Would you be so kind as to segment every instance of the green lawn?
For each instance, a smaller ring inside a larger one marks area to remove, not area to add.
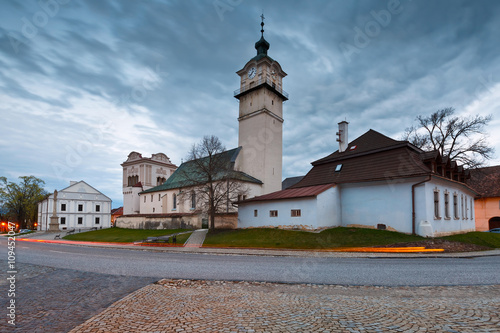
[[[325,230],[320,233],[314,233],[303,231],[296,231],[276,229],[257,228],[253,229],[233,230],[222,230],[210,231],[205,239],[204,246],[239,247],[282,248],[299,249],[326,249],[340,247],[352,247],[385,245],[404,242],[412,242],[426,239],[419,236],[413,236],[391,231],[378,230],[361,228],[350,228],[340,227]]]
[[[459,234],[450,236],[442,237],[440,238],[452,241],[456,241],[466,243],[470,243],[482,246],[493,248],[500,248],[500,234],[491,233],[487,232],[470,232],[465,234]]]
[[[84,241],[107,242],[129,242],[140,241],[149,237],[157,237],[182,232],[191,231],[193,230],[181,229],[156,230],[142,229],[109,228],[100,230],[85,232],[66,236],[63,238],[67,240]],[[192,233],[184,234],[177,236],[177,244],[183,244]]]

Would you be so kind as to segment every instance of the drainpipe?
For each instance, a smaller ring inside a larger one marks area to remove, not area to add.
[[[424,180],[419,182],[412,185],[412,235],[416,235],[416,222],[415,203],[415,187],[431,180],[432,178],[432,176],[428,176],[428,178]]]

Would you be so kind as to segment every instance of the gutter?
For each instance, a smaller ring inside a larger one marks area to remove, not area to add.
[[[415,187],[431,180],[433,176],[429,175],[427,179],[424,180],[419,182],[412,185],[412,235],[416,235],[416,223],[415,202]]]

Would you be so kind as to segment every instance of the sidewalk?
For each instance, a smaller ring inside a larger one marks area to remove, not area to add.
[[[218,255],[245,255],[268,256],[316,257],[327,258],[421,258],[468,258],[490,256],[500,256],[500,249],[486,251],[470,252],[448,253],[439,252],[435,253],[380,253],[358,252],[339,252],[334,249],[314,250],[277,249],[259,248],[226,248],[202,247],[207,231],[206,229],[195,230],[184,246],[142,246],[130,243],[112,243],[84,242],[64,240],[53,240],[56,233],[38,232],[17,238],[18,240],[27,239],[46,241],[51,243],[78,246],[86,246],[106,248],[129,249],[134,250],[177,253],[192,253]],[[61,238],[65,236],[65,232],[61,232]]]

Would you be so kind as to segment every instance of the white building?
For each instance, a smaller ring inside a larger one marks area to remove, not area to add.
[[[76,182],[71,180],[70,186],[59,191],[57,196],[56,209],[60,230],[80,229],[101,228],[109,228],[111,225],[111,199],[83,181]],[[38,203],[38,230],[44,231],[49,229],[50,218],[53,214],[54,194],[51,194],[44,200]]]
[[[153,154],[150,158],[143,157],[139,152],[131,152],[125,162],[121,164],[123,171],[123,215],[141,214],[140,208],[139,193],[162,184],[174,173],[177,168],[164,153]]]
[[[425,236],[436,236],[475,231],[474,208],[474,197],[476,193],[464,183],[469,174],[454,162],[447,159],[442,159],[438,152],[424,152],[407,142],[393,140],[373,130],[369,131],[347,145],[347,122],[341,122],[339,133],[340,149],[332,154],[312,163],[313,167],[300,182],[287,189],[245,200],[239,203],[238,228],[272,226],[276,227],[316,229],[325,227],[348,226],[357,226],[393,230]]]

